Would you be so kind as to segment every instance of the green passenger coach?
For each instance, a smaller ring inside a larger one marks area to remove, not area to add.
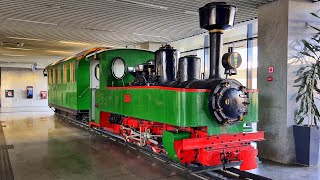
[[[82,52],[75,56],[64,59],[51,64],[48,66],[46,68],[48,76],[48,97],[49,107],[54,108],[56,112],[64,113],[75,118],[84,120],[88,118],[88,114],[90,105],[90,97],[91,97],[89,85],[90,83],[89,72],[90,62],[86,61],[86,56],[90,54],[99,51],[107,49],[105,48],[93,48]]]
[[[102,77],[106,75],[108,76],[106,80],[101,81],[101,86],[118,86],[120,82],[115,80],[110,72],[105,70],[111,67],[111,62],[113,58],[120,57],[127,60],[129,66],[146,60],[150,60],[154,58],[154,53],[149,51],[130,49],[118,49],[114,50],[101,47],[98,48],[93,48],[82,52],[74,56],[53,63],[46,67],[48,74],[48,97],[49,107],[55,108],[55,111],[65,115],[70,116],[79,120],[88,120],[89,116],[89,112],[92,102],[92,89],[96,89],[96,87],[90,87],[90,80],[94,81],[98,81],[98,87],[100,83],[99,78],[101,72]],[[127,84],[132,81],[133,77],[128,76],[122,81]],[[98,55],[101,60],[101,66],[106,69],[100,72],[100,68],[99,61],[94,60]]]

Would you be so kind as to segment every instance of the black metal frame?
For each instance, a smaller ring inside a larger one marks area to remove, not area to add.
[[[252,89],[253,87],[252,79],[253,79],[253,46],[253,24],[251,23],[247,25],[247,58],[247,87],[248,89]]]
[[[68,108],[64,107],[49,103],[48,105],[51,109],[52,107],[56,110],[55,111],[59,110],[57,111],[63,111],[74,115],[81,114],[85,114],[89,113],[89,110],[75,110]]]
[[[10,159],[8,150],[11,149],[15,148],[14,147],[13,145],[8,145],[6,144],[6,140],[4,134],[3,128],[2,123],[4,122],[1,122],[0,125],[0,157],[3,157],[1,158],[0,159],[0,179],[7,180],[14,180],[14,176],[12,167]]]

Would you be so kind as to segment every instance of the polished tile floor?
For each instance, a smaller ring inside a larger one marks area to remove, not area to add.
[[[34,180],[61,179],[65,180],[118,179],[168,179],[172,180],[187,179],[196,179],[194,176],[177,173],[167,166],[157,161],[152,161],[143,155],[131,149],[120,144],[109,141],[91,134],[83,130],[71,126],[62,122],[53,116],[52,110],[46,108],[28,109],[24,108],[6,109],[2,108],[0,111],[0,121],[5,121],[5,125],[4,132],[7,144],[14,144],[14,149],[9,151],[12,166],[15,179],[20,180]],[[309,167],[287,166],[269,162],[263,162],[255,172],[262,175],[275,179],[289,179],[320,180],[320,167]]]

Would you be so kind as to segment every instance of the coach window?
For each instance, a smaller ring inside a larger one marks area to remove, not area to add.
[[[56,84],[56,69],[54,68],[52,68],[53,78],[53,84]]]
[[[61,68],[62,67],[58,66],[58,84],[61,84]]]
[[[51,74],[51,69],[48,69],[48,84],[51,84],[52,83]]]
[[[74,73],[74,62],[70,62],[70,82],[73,83],[75,82]]]
[[[63,64],[63,83],[66,84],[67,82],[67,68],[66,64]]]

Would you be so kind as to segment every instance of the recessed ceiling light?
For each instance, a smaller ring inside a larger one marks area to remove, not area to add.
[[[44,41],[46,40],[32,38],[18,37],[8,37],[6,38],[15,39],[25,40],[38,41]]]
[[[58,41],[61,43],[66,44],[79,45],[91,45],[89,43],[77,42],[63,41]]]
[[[74,26],[77,27],[75,28],[89,30],[94,31],[109,32],[118,32],[116,30],[108,29],[101,29],[93,28],[89,27],[91,28],[85,27]]]
[[[38,21],[26,20],[22,19],[8,18],[6,19],[13,21],[17,21],[31,23],[41,24],[48,25],[55,25],[55,26],[59,24],[53,23],[44,22]]]
[[[189,11],[185,11],[185,14],[195,15],[199,15],[199,13],[197,12]]]
[[[4,47],[7,49],[14,50],[22,50],[26,51],[35,50],[33,49],[19,48],[8,47]]]
[[[169,8],[164,6],[156,5],[147,3],[139,2],[131,0],[119,0],[117,1],[122,2],[129,3],[139,5],[146,7],[157,9],[166,10],[170,9]]]
[[[56,53],[69,54],[73,53],[74,52],[67,51],[63,51],[53,50],[49,50],[46,52]]]
[[[18,57],[26,56],[27,55],[22,55],[8,54],[1,54],[5,56]]]
[[[134,35],[145,36],[156,37],[161,38],[165,38],[167,37],[156,35],[143,34],[137,33],[132,33]]]

